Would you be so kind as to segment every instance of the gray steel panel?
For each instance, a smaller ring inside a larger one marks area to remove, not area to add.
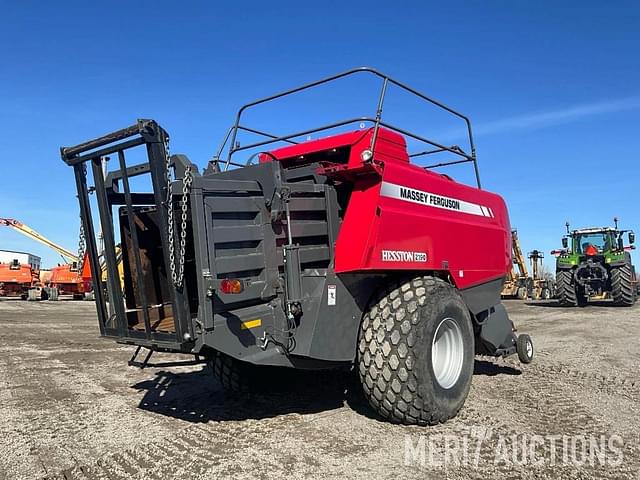
[[[234,272],[240,272],[250,270],[257,270],[264,269],[264,255],[261,253],[254,253],[256,254],[251,254],[239,256],[219,257],[215,259],[215,272],[218,276],[223,273]]]
[[[264,236],[263,233],[263,227],[259,225],[248,225],[228,226],[216,227],[214,223],[213,232],[214,240],[215,244],[236,242],[240,240],[245,241],[253,241],[262,240]]]
[[[326,203],[325,198],[301,197],[292,197],[290,203],[290,211],[293,212],[307,211],[318,210],[326,210]]]
[[[462,290],[460,292],[469,310],[474,314],[487,310],[495,305],[499,304],[501,299],[500,295],[504,281],[504,277],[502,277],[489,282]]]
[[[328,235],[328,226],[326,221],[322,220],[315,220],[313,221],[293,221],[291,226],[292,236],[293,238]],[[279,238],[285,236],[285,232],[281,232],[276,236]]]
[[[262,209],[260,204],[264,205],[264,197],[230,196],[222,196],[210,195],[209,198],[211,198],[215,201],[210,202],[210,210],[215,213],[222,212],[258,212]]]

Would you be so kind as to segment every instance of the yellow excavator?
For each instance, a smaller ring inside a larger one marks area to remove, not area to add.
[[[502,298],[517,298],[523,300],[529,298],[533,287],[533,281],[529,274],[527,267],[527,263],[522,251],[518,237],[517,230],[512,230],[512,255],[513,265],[505,281],[501,294]],[[517,273],[514,267],[517,266]]]

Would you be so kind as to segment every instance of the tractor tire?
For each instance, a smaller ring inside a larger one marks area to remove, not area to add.
[[[366,398],[373,409],[383,417],[393,422],[406,424],[431,425],[441,423],[455,416],[464,404],[470,387],[474,365],[474,335],[469,312],[457,290],[447,282],[430,276],[421,276],[407,281],[391,285],[377,294],[363,317],[359,337],[357,365],[360,381]]]
[[[634,304],[636,295],[634,293],[633,271],[631,265],[627,264],[620,266],[611,268],[611,283],[613,300],[615,305],[622,306],[631,306]]]
[[[545,300],[549,300],[552,297],[550,289],[545,287],[545,288],[542,289],[541,298],[541,299]]]
[[[523,286],[524,287],[519,287],[517,291],[517,295],[516,295],[519,300],[525,300],[529,297],[528,296],[527,288]]]
[[[566,307],[575,307],[579,305],[579,299],[573,280],[573,273],[569,270],[561,270],[556,273],[556,285],[557,297],[561,306]]]

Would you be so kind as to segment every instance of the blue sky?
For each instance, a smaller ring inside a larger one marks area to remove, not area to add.
[[[204,167],[242,103],[355,66],[371,65],[470,115],[477,133],[476,144],[484,187],[502,194],[509,205],[512,225],[518,228],[525,253],[535,248],[548,252],[559,245],[566,219],[576,227],[611,224],[614,214],[621,218],[621,226],[640,229],[638,198],[640,160],[636,143],[640,133],[640,5],[636,2],[548,2],[477,1],[445,2],[168,2],[68,2],[4,1],[0,21],[0,149],[3,155],[0,182],[0,216],[18,218],[67,248],[77,248],[78,214],[72,171],[59,160],[58,148],[131,124],[137,118],[156,118],[172,135],[172,151],[184,153]],[[347,81],[338,91],[286,106],[298,111],[269,110],[252,118],[259,125],[286,132],[305,122],[340,120],[346,112],[358,113],[362,104],[372,113],[375,83],[369,82],[365,88]],[[396,123],[447,142],[460,143],[458,126],[399,97],[388,113]],[[60,261],[56,254],[6,228],[0,230],[0,248],[27,250],[42,256],[45,266]],[[469,179],[464,166],[447,172],[462,180]]]

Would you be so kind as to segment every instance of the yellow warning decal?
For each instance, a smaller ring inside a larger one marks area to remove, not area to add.
[[[259,319],[255,319],[255,320],[246,321],[241,323],[241,329],[250,329],[255,328],[261,326],[263,320]]]

